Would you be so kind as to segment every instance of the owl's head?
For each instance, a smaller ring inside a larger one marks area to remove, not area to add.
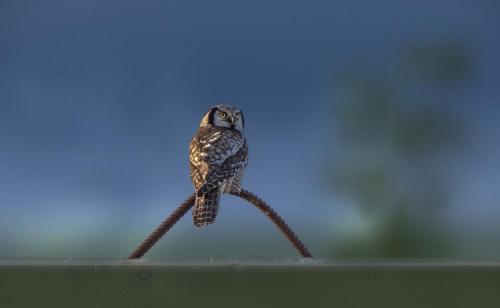
[[[234,107],[226,105],[216,105],[211,108],[204,116],[200,124],[200,127],[212,126],[219,127],[224,127],[238,130],[242,131],[244,127],[244,120],[242,112],[238,109]]]

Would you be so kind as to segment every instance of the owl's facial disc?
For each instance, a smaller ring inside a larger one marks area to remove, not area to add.
[[[241,111],[233,107],[225,105],[219,105],[212,108],[209,112],[210,124],[214,126],[220,127],[224,127],[238,130],[242,131],[244,124]]]

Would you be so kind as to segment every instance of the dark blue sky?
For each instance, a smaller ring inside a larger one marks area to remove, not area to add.
[[[12,246],[15,253],[50,255],[48,241],[66,244],[56,230],[67,230],[66,236],[74,242],[91,240],[100,229],[109,233],[129,226],[133,242],[138,240],[192,190],[187,167],[187,146],[203,114],[209,106],[222,101],[236,105],[245,112],[250,150],[250,162],[245,181],[248,188],[261,195],[303,233],[328,231],[349,212],[326,187],[321,177],[322,165],[331,158],[330,148],[335,147],[333,107],[338,76],[358,69],[390,73],[397,64],[400,51],[415,45],[452,41],[462,42],[470,51],[474,62],[474,72],[467,82],[444,93],[439,108],[464,123],[467,141],[449,162],[454,205],[450,211],[451,219],[472,227],[485,220],[495,224],[499,219],[500,142],[500,4],[495,1],[127,1],[4,1],[0,1],[0,209],[0,229],[6,242],[12,243],[23,237],[39,243],[39,248],[21,244]],[[220,233],[230,224],[250,229],[257,224],[275,232],[256,211],[231,198],[224,200],[220,223],[212,228]],[[80,255],[80,250],[71,246],[59,254]],[[184,233],[191,232],[189,218],[181,227]]]

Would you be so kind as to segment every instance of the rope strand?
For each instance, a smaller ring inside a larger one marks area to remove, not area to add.
[[[169,217],[165,219],[163,223],[158,226],[128,257],[128,259],[136,259],[140,258],[152,248],[158,240],[162,238],[178,221],[189,211],[194,204],[195,200],[195,193],[194,193],[184,201]]]
[[[260,198],[248,191],[242,189],[239,193],[230,193],[248,201],[260,210],[275,224],[282,233],[292,244],[302,257],[312,257],[310,252],[286,223],[273,209]],[[152,248],[158,240],[162,238],[189,210],[194,204],[196,195],[194,193],[189,197],[146,238],[128,257],[129,260],[140,258]]]
[[[273,209],[261,199],[257,196],[250,192],[242,189],[239,193],[230,193],[233,195],[237,196],[246,200],[251,203],[265,214],[278,228],[282,233],[292,244],[295,247],[302,257],[312,257],[310,252],[286,223]]]

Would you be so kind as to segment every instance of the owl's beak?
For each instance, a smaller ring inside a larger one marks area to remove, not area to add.
[[[235,120],[235,117],[234,116],[230,116],[229,121],[230,119],[230,122],[234,124]]]

